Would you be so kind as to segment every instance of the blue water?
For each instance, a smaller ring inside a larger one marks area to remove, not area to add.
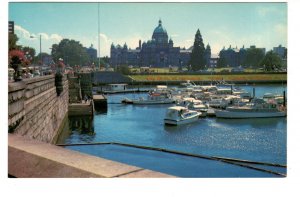
[[[67,143],[114,142],[119,142],[140,145],[158,147],[185,152],[205,155],[227,157],[274,163],[286,164],[287,146],[287,122],[286,118],[247,119],[237,120],[210,118],[203,118],[194,123],[180,126],[165,126],[163,121],[166,110],[170,105],[160,105],[142,106],[118,104],[124,97],[133,98],[137,98],[141,96],[146,96],[146,93],[141,94],[117,94],[108,96],[108,110],[94,116],[93,127],[86,132],[87,128],[76,128],[76,124],[72,126],[70,135],[60,142]],[[68,148],[114,160],[150,169],[183,177],[268,177],[274,175],[220,162],[188,157],[153,151],[112,145],[99,145],[95,146],[77,146]],[[276,93],[281,93],[284,89],[286,92],[286,86],[276,85],[256,85],[255,90],[256,96],[262,96],[265,92]],[[253,86],[241,86],[248,91],[252,92]]]

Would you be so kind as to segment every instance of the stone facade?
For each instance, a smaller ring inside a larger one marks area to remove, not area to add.
[[[257,47],[254,45],[247,49],[243,47],[239,49],[236,47],[237,48],[232,48],[230,44],[229,48],[225,49],[225,47],[220,51],[219,55],[221,58],[221,56],[225,58],[227,65],[231,66],[232,67],[236,67],[243,66],[243,62],[244,62],[246,55],[246,51],[249,49],[253,49]],[[256,48],[262,51],[265,54],[266,49],[264,48]]]
[[[65,76],[63,80],[63,92],[57,97],[56,88],[54,83],[55,79],[54,75],[49,75],[47,76],[39,77],[28,79],[15,83],[9,83],[8,88],[8,132],[45,142],[50,143],[54,143],[58,135],[59,129],[63,122],[67,117],[69,96],[68,83]]]
[[[171,38],[169,39],[166,29],[162,26],[162,22],[163,21],[159,20],[159,24],[154,30],[152,37],[152,39],[142,43],[139,40],[139,46],[135,49],[128,49],[126,42],[122,48],[120,45],[115,46],[114,44],[111,45],[110,60],[110,64],[115,67],[115,66],[122,65],[142,66],[161,67],[177,66],[178,67],[187,65],[190,57],[191,50],[174,46],[173,40]]]

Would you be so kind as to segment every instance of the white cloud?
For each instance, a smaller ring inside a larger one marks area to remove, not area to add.
[[[48,34],[44,33],[40,33],[37,35],[41,36],[42,39],[49,40],[49,38]]]
[[[51,39],[58,41],[60,41],[64,38],[63,37],[57,34],[51,34],[50,36],[50,40]]]
[[[52,34],[50,35],[46,33],[40,33],[34,34],[36,33],[30,33],[29,31],[22,27],[18,25],[15,25],[15,29],[16,33],[20,39],[34,40],[38,39],[40,35],[43,40],[50,40],[59,41],[63,39],[63,37],[61,35],[57,34]]]
[[[15,30],[17,35],[21,36],[21,37],[26,39],[30,39],[30,35],[31,35],[29,31],[21,27],[22,26],[15,25]]]
[[[29,31],[21,26],[17,25],[15,25],[15,32],[19,38],[18,43],[24,46],[27,46],[35,48],[37,53],[39,53],[40,45],[41,43],[42,51],[43,52],[50,53],[50,48],[51,48],[53,44],[57,43],[63,39],[64,38],[60,35],[56,33],[52,34],[48,34],[43,32],[41,33],[34,33]],[[41,41],[39,41],[40,35],[41,37]]]
[[[112,41],[109,39],[108,40],[108,36],[106,34],[102,33],[98,34],[100,35],[100,40],[101,42],[101,38],[105,43],[108,43]]]

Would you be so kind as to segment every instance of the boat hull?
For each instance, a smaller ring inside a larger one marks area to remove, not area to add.
[[[200,118],[198,117],[202,114],[201,113],[197,113],[197,114],[192,117],[191,117],[184,119],[180,119],[174,120],[176,119],[169,119],[165,118],[164,121],[165,124],[168,125],[179,125],[191,123],[195,122]]]
[[[234,111],[220,110],[216,110],[215,113],[217,118],[226,118],[235,119],[252,118],[264,118],[281,117],[285,117],[286,115],[286,113],[284,112],[238,112]]]

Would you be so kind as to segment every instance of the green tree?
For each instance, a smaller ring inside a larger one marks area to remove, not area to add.
[[[200,69],[204,69],[206,63],[205,56],[205,49],[202,37],[199,29],[198,29],[195,35],[195,38],[193,48],[190,59],[190,64],[192,68],[192,70],[196,71]]]
[[[217,66],[218,68],[222,68],[227,66],[227,62],[225,56],[224,58],[224,54],[223,51],[220,51],[219,57],[220,56],[218,61],[217,62]]]
[[[83,45],[78,41],[66,39],[64,39],[58,44],[53,44],[52,47],[51,54],[55,62],[57,62],[59,58],[65,59],[64,60],[65,64],[67,64],[71,66],[80,65],[85,65],[90,64],[90,59],[85,47],[81,46]]]
[[[263,50],[262,50],[258,48],[250,48],[246,50],[245,61],[244,59],[243,65],[248,66],[246,67],[250,67],[251,66],[256,68],[259,67],[259,66],[265,55],[264,54]]]
[[[30,60],[32,62],[34,60],[36,52],[34,48],[27,46],[23,47],[21,49],[24,53],[26,58]]]
[[[128,66],[129,65],[121,65],[119,66],[118,66],[116,71],[124,75],[126,75],[130,74],[130,70]]]
[[[264,68],[265,71],[274,71],[280,69],[281,69],[282,65],[282,61],[279,55],[273,52],[274,51],[269,51],[261,62],[260,65],[260,66]]]
[[[36,57],[35,55],[33,62],[36,64],[42,64],[42,61],[47,57],[52,56],[47,53],[43,52],[38,54],[37,55]]]
[[[11,34],[10,32],[9,37],[9,51],[17,49],[21,48],[19,47],[21,46],[17,45],[17,41],[19,40],[16,34]]]
[[[109,64],[109,57],[107,56],[102,57],[100,58],[100,62],[101,66],[104,65]]]

